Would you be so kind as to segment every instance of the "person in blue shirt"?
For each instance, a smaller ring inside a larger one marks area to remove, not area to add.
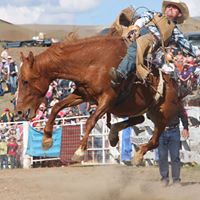
[[[188,8],[186,4],[180,0],[164,0],[162,6],[162,10],[163,14],[158,12],[147,11],[142,14],[139,19],[137,19],[134,25],[129,26],[128,31],[127,37],[132,41],[128,48],[127,53],[117,68],[112,67],[110,73],[111,79],[111,83],[113,87],[120,86],[123,80],[127,80],[129,76],[133,73],[137,65],[136,74],[138,69],[138,65],[144,67],[144,59],[147,55],[150,50],[153,51],[157,49],[161,46],[165,47],[175,43],[180,48],[186,53],[194,57],[198,56],[200,53],[196,48],[189,43],[177,26],[177,24],[183,23],[189,16],[189,12]],[[142,77],[138,77],[144,80],[148,73],[148,72]],[[142,73],[138,74],[141,75]]]

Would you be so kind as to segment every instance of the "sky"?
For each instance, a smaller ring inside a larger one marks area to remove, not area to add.
[[[16,24],[46,24],[79,25],[107,25],[111,24],[120,12],[123,9],[131,5],[135,8],[142,7],[146,7],[151,10],[156,11],[161,11],[162,0],[0,0],[0,19]],[[188,4],[191,17],[200,16],[200,11],[199,0],[182,0]],[[139,12],[145,11],[145,8],[139,10]]]

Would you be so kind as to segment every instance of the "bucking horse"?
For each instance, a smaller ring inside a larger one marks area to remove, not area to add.
[[[73,81],[76,85],[76,90],[54,105],[45,127],[42,143],[43,148],[47,149],[51,147],[53,142],[52,139],[53,124],[58,112],[62,109],[68,107],[75,106],[84,102],[88,102],[92,101],[96,103],[97,107],[94,113],[87,119],[85,133],[80,145],[74,154],[73,159],[79,161],[83,158],[87,145],[88,138],[91,131],[95,124],[105,113],[114,115],[118,117],[128,117],[130,118],[120,125],[120,129],[139,123],[144,121],[142,114],[147,113],[149,117],[155,125],[152,136],[148,143],[140,146],[135,156],[138,162],[142,160],[144,154],[148,151],[157,147],[160,134],[162,133],[170,120],[176,113],[179,107],[180,103],[177,93],[177,85],[168,75],[164,74],[157,69],[153,68],[149,78],[149,82],[144,84],[140,81],[133,81],[129,79],[123,89],[117,88],[112,88],[110,83],[111,79],[109,73],[111,67],[117,67],[127,51],[127,47],[124,41],[121,37],[115,36],[97,36],[81,39],[71,42],[63,42],[53,45],[43,52],[35,56],[30,51],[27,57],[21,53],[22,67],[21,65],[18,82],[18,94],[16,110],[19,114],[23,114],[28,120],[34,117],[39,106],[44,99],[50,83],[56,79],[65,79]],[[119,137],[112,131],[110,138],[112,147],[116,145]]]

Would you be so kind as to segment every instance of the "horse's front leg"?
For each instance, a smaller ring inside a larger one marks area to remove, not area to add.
[[[51,112],[45,127],[44,129],[44,133],[43,137],[42,144],[43,149],[49,149],[53,144],[52,135],[54,122],[57,115],[59,111],[66,107],[75,106],[83,102],[83,101],[82,97],[73,93],[65,97],[65,98],[54,105]]]
[[[87,148],[87,143],[89,135],[91,131],[94,127],[96,123],[107,111],[109,107],[109,99],[103,99],[98,105],[94,113],[87,119],[86,123],[86,127],[84,136],[81,142],[81,144],[79,148],[77,149],[72,158],[73,161],[79,162],[83,160],[84,159],[85,151]]]

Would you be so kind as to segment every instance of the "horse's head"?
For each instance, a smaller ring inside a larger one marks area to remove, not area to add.
[[[21,55],[22,64],[20,70],[18,82],[18,92],[16,104],[16,112],[19,114],[23,114],[25,118],[30,119],[34,117],[39,106],[44,99],[46,92],[47,92],[50,81],[47,76],[45,76],[44,72],[40,69],[32,52],[30,52],[28,56],[29,57],[25,57],[22,52]]]

